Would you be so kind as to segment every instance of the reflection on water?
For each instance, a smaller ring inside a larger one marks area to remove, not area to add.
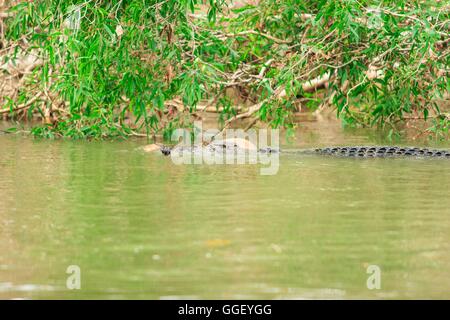
[[[134,151],[145,141],[104,142],[37,141],[24,137],[0,136],[0,298],[277,298],[286,299],[321,298],[450,298],[450,161],[407,159],[340,159],[312,156],[281,155],[278,175],[261,177],[258,165],[175,166],[165,157]],[[301,132],[293,147],[332,144],[374,144],[380,142],[364,133],[340,134],[326,140],[313,130],[308,133]],[[70,264],[81,267],[82,290],[66,290],[66,269]],[[381,290],[368,290],[366,268],[374,263],[382,269]]]

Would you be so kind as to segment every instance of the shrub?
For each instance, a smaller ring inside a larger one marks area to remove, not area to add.
[[[205,4],[199,0],[105,1],[70,1],[43,0],[31,2],[20,2],[9,10],[10,17],[4,19],[5,37],[2,50],[4,63],[32,53],[39,57],[31,77],[4,102],[9,115],[17,115],[26,110],[28,116],[38,113],[45,123],[32,129],[35,134],[47,136],[92,137],[167,134],[175,127],[190,125],[194,114],[206,109],[218,112],[224,127],[241,118],[254,117],[271,125],[288,127],[294,124],[292,115],[301,108],[318,109],[332,107],[345,124],[399,128],[397,124],[412,118],[434,120],[428,133],[442,136],[448,133],[449,117],[439,102],[449,93],[450,29],[449,25],[450,7],[443,1],[362,1],[340,0],[324,1],[270,0],[234,8],[219,0],[210,0]],[[241,106],[226,91],[233,87],[243,97]]]

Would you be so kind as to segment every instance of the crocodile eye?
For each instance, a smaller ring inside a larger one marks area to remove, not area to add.
[[[165,148],[164,148],[161,150],[163,154],[164,155],[166,156],[169,155],[171,151],[169,150],[171,149]]]

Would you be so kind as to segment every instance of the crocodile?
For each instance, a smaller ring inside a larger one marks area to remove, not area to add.
[[[301,154],[314,154],[326,156],[345,157],[370,158],[399,157],[426,157],[450,159],[450,150],[434,149],[415,147],[389,146],[337,146],[333,147],[329,147],[310,149],[303,149],[281,150],[277,148],[267,147],[255,149],[257,153],[274,153]],[[186,146],[177,146],[173,148],[168,146],[160,146],[159,149],[163,155],[168,156],[176,152],[180,155],[185,152],[197,154],[201,152],[218,153],[234,152],[237,153],[241,152],[244,153],[249,151],[249,148],[244,148],[238,144],[228,142],[224,140],[211,143],[205,146],[200,145]]]

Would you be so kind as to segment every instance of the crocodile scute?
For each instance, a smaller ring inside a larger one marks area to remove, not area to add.
[[[450,159],[450,151],[415,147],[382,146],[343,146],[339,147],[332,147],[318,148],[314,150],[317,154],[334,156],[351,157],[437,157]]]

